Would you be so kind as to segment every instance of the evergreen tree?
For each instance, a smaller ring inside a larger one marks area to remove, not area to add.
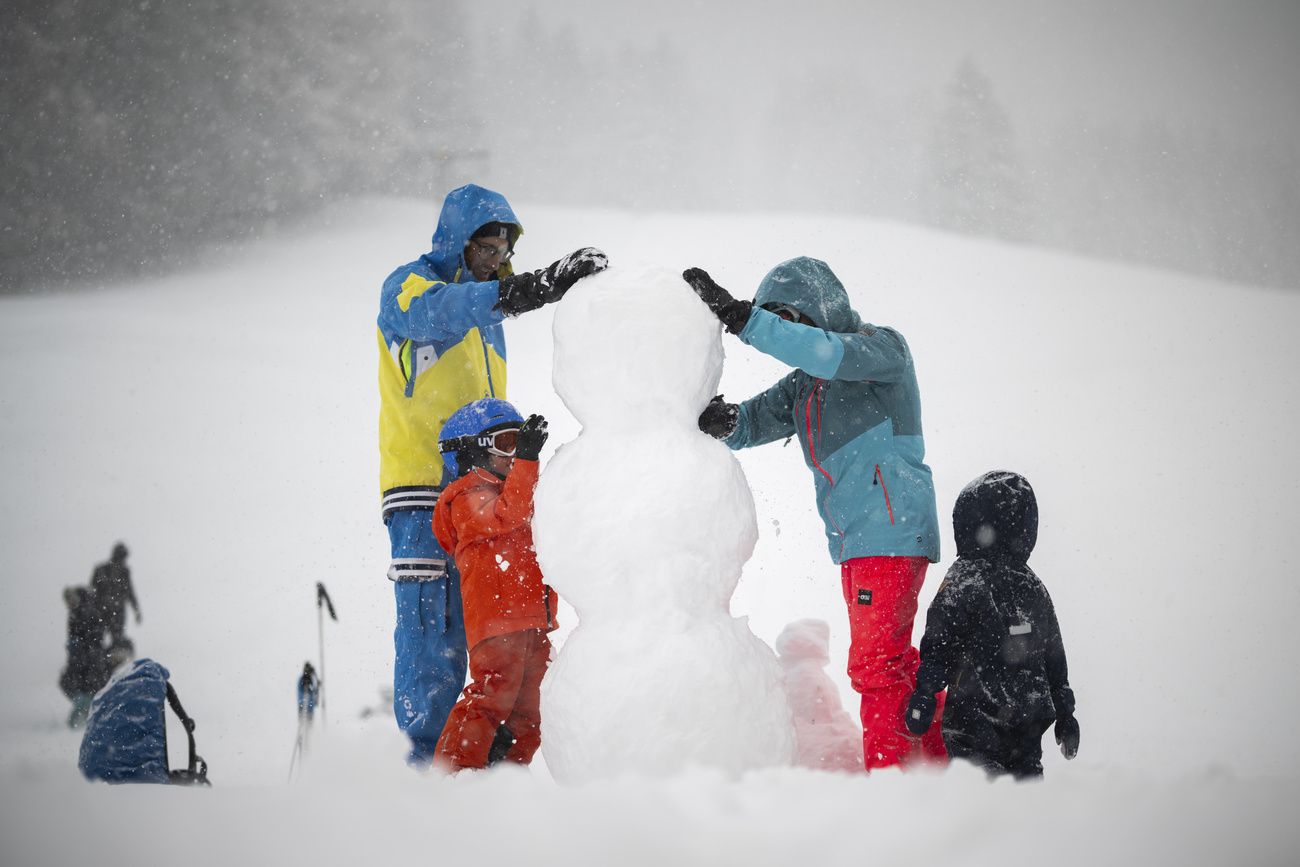
[[[196,246],[257,234],[268,223],[306,211],[341,195],[372,192],[429,195],[438,154],[475,147],[474,106],[462,102],[471,77],[459,0],[381,0],[361,6],[342,0],[188,0],[184,4],[160,2],[98,3],[88,0],[12,0],[0,35],[0,291],[61,280],[84,281],[179,264]]]
[[[965,233],[1020,240],[1028,236],[1026,193],[1010,120],[993,93],[991,82],[969,57],[957,69],[946,90],[929,147],[928,164],[921,191],[924,217],[932,225]]]

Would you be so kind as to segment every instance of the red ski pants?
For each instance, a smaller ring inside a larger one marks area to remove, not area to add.
[[[847,670],[854,689],[860,694],[865,766],[868,771],[906,762],[911,764],[919,760],[943,761],[946,757],[940,736],[939,713],[931,730],[921,739],[907,731],[903,717],[914,688],[920,653],[910,643],[920,592],[928,565],[926,558],[900,557],[864,557],[842,562],[842,585],[849,618],[851,640]]]
[[[471,681],[450,714],[437,744],[434,761],[453,770],[485,767],[499,727],[504,725],[515,740],[502,760],[528,765],[540,744],[540,685],[549,663],[551,644],[546,633],[538,629],[526,629],[503,634],[482,640],[468,651]]]

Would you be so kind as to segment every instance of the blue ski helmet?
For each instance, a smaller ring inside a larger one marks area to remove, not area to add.
[[[478,443],[478,435],[504,429],[521,427],[525,420],[514,407],[506,401],[494,398],[484,398],[463,406],[450,416],[442,428],[439,437],[439,448],[445,464],[453,477],[458,477],[463,473],[459,458],[475,458],[486,455],[486,447]],[[467,462],[463,469],[469,471],[471,465]]]

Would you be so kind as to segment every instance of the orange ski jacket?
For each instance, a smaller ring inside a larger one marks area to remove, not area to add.
[[[484,469],[476,468],[447,486],[439,497],[432,517],[432,528],[441,546],[453,555],[461,576],[461,588],[468,648],[472,648],[481,641],[505,633],[534,628],[549,631],[555,629],[556,595],[544,582],[533,545],[531,526],[533,491],[539,475],[539,462],[516,459],[504,482]]]

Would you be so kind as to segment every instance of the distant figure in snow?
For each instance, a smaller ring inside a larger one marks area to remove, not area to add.
[[[843,708],[838,689],[824,670],[829,661],[829,626],[824,620],[807,619],[789,623],[776,639],[775,648],[783,670],[785,687],[795,725],[799,749],[799,765],[823,770],[862,771],[864,764],[860,724]]]
[[[133,587],[129,568],[126,563],[128,551],[123,542],[117,542],[112,549],[110,560],[96,565],[90,582],[95,604],[103,616],[103,622],[110,635],[110,647],[124,649],[129,657],[132,646],[124,631],[126,608],[128,602],[135,611],[135,621],[138,625],[142,619],[140,608]]]
[[[298,728],[294,751],[290,766],[290,779],[293,779],[293,773],[300,757],[305,760],[310,748],[310,734],[320,690],[320,681],[315,669],[310,661],[306,661],[297,683]]]
[[[304,665],[297,687],[298,712],[300,721],[309,724],[313,720],[319,692],[319,680],[313,665],[308,660]]]
[[[63,592],[63,600],[68,611],[66,644],[67,660],[59,680],[60,690],[74,703],[68,718],[68,727],[75,729],[81,727],[87,718],[92,698],[109,680],[111,668],[107,649],[104,644],[104,626],[101,613],[95,605],[93,595],[86,587],[66,587]]]
[[[466,651],[458,572],[430,530],[433,508],[445,484],[443,462],[438,452],[438,433],[451,414],[469,402],[486,397],[506,398],[506,349],[502,321],[559,300],[577,280],[606,267],[605,254],[585,247],[537,271],[515,275],[510,260],[523,229],[504,196],[470,183],[447,194],[429,252],[392,272],[382,286],[378,322],[380,410],[379,429],[381,510],[390,535],[392,561],[387,575],[394,583],[396,611],[393,713],[412,744],[408,765],[426,768],[448,715],[466,679]]]
[[[913,732],[927,731],[936,712],[935,694],[947,687],[941,734],[951,758],[968,760],[995,776],[1009,774],[1018,779],[1042,777],[1041,736],[1054,721],[1056,741],[1067,760],[1076,757],[1081,730],[1074,716],[1075,700],[1068,681],[1064,647],[1050,595],[1027,563],[1037,539],[1038,509],[1032,486],[1020,474],[995,470],[972,481],[959,494],[952,514],[958,558],[948,571],[928,611],[916,687],[906,721]]]
[[[533,414],[526,422],[511,404],[494,398],[474,401],[451,416],[441,431],[440,444],[449,473],[457,478],[440,494],[431,525],[443,549],[453,552],[460,575],[471,681],[451,712],[436,748],[433,763],[450,772],[488,767],[500,761],[529,765],[540,744],[540,685],[548,667],[558,598],[543,580],[532,539],[533,494],[539,475],[539,456],[548,434],[545,418]]]
[[[844,287],[825,262],[801,256],[776,265],[762,280],[753,301],[737,300],[699,268],[688,269],[682,276],[728,330],[747,344],[795,368],[767,390],[736,406],[717,395],[700,416],[699,428],[736,450],[796,437],[814,481],[816,508],[825,525],[831,559],[841,567],[841,583],[850,623],[849,677],[861,699],[865,769],[943,759],[925,752],[938,738],[923,742],[907,729],[903,717],[913,686],[919,656],[910,639],[928,563],[939,561],[939,534],[934,488],[924,454],[919,386],[908,344],[895,329],[867,324],[854,310]]]

